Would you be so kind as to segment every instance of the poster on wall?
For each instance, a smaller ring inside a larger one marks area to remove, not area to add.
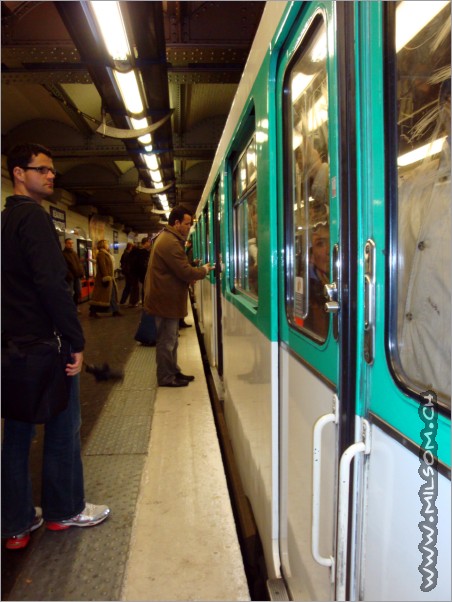
[[[54,206],[49,205],[49,213],[59,237],[60,244],[63,249],[64,244],[66,225],[66,212]]]

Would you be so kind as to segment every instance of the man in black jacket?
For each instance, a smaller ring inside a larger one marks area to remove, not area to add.
[[[80,304],[81,288],[81,283],[80,279],[84,276],[84,270],[79,258],[73,247],[73,240],[70,238],[65,238],[65,247],[63,250],[63,255],[67,264],[67,274],[66,278],[67,282],[71,284],[73,289],[73,298],[76,305]]]
[[[130,263],[130,272],[134,282],[130,296],[130,307],[135,307],[138,305],[139,295],[139,283],[141,283],[141,301],[144,302],[144,281],[150,256],[151,242],[150,237],[144,237],[141,241],[141,246],[133,248],[130,254],[129,265]]]
[[[72,526],[89,527],[104,521],[110,511],[107,506],[85,503],[83,472],[80,449],[80,421],[79,376],[83,362],[84,336],[66,280],[67,267],[60,248],[57,234],[50,217],[41,205],[43,199],[52,194],[56,172],[50,151],[41,145],[23,144],[13,148],[8,155],[8,170],[14,185],[14,195],[6,198],[6,206],[2,214],[2,238],[1,242],[2,268],[1,282],[2,286],[2,341],[36,340],[49,339],[56,331],[70,346],[70,358],[65,369],[68,380],[69,394],[69,406],[45,424],[45,433],[42,478],[42,508],[34,507],[28,465],[30,447],[35,428],[33,424],[9,419],[5,420],[2,453],[2,537],[7,538],[6,545],[7,549],[22,549],[28,544],[31,532],[40,527],[45,519],[49,530],[63,530]]]

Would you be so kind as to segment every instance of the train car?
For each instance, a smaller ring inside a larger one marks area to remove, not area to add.
[[[450,2],[309,2],[268,2],[199,204],[192,234],[195,255],[216,263],[216,271],[195,286],[195,305],[210,367],[221,397],[229,435],[243,487],[253,512],[263,549],[271,598],[283,594],[294,600],[449,600],[451,551],[450,440],[451,307],[450,174]]]

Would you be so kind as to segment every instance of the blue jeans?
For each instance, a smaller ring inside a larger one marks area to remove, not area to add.
[[[81,301],[81,290],[82,290],[80,278],[74,278],[73,283],[73,298],[76,305],[78,305]]]
[[[156,355],[157,371],[157,380],[159,385],[167,384],[173,381],[176,375],[180,370],[177,361],[178,335],[179,333],[179,319],[165,318],[156,315],[155,319],[157,330]]]
[[[131,294],[132,284],[131,276],[129,274],[125,274],[125,284],[120,301],[120,304],[125,304],[130,294]]]
[[[49,521],[59,521],[70,518],[80,513],[85,508],[83,469],[81,457],[80,428],[81,424],[79,392],[79,376],[69,377],[70,385],[70,395],[68,407],[45,425],[42,476],[42,505],[44,518]],[[35,516],[31,480],[29,472],[29,455],[31,442],[35,434],[35,425],[13,420],[5,420],[2,450],[2,472],[1,476],[2,492],[2,537],[9,537],[21,533],[29,528]]]

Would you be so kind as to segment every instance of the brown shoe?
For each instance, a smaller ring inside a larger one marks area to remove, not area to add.
[[[123,317],[124,315],[124,314],[118,311],[114,311],[112,315],[114,317]]]

